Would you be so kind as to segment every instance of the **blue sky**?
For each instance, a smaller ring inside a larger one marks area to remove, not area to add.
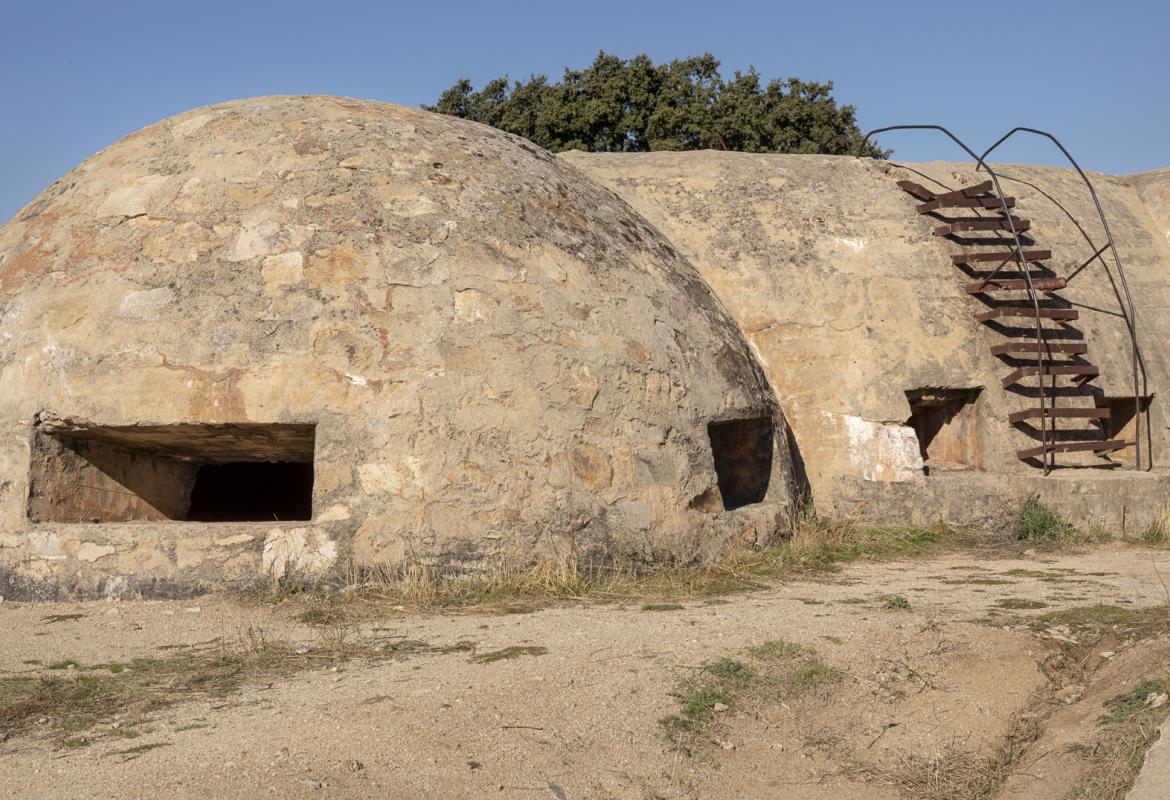
[[[788,76],[835,82],[837,100],[857,106],[863,129],[908,122],[941,122],[975,143],[988,144],[1013,125],[1024,124],[1056,131],[1086,168],[1115,172],[1141,171],[1170,165],[1170,46],[1170,3],[1035,0],[1014,3],[860,2],[643,1],[562,6],[551,2],[413,0],[409,2],[158,0],[145,1],[0,0],[0,221],[8,218],[43,188],[94,152],[137,128],[196,106],[233,98],[278,93],[332,93],[411,104],[431,102],[457,78],[468,77],[477,85],[504,72],[519,78],[587,65],[600,49],[627,57],[644,51],[657,61],[710,51],[722,60],[725,74],[754,65],[767,77]],[[903,133],[880,140],[905,161],[956,157],[950,144],[922,133]],[[1055,163],[1055,154],[1039,141],[1021,141],[1002,150],[1002,160]]]

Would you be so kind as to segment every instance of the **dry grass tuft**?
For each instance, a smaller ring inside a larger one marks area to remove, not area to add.
[[[323,629],[321,647],[307,653],[294,651],[287,642],[276,642],[262,629],[248,628],[235,640],[163,658],[139,658],[123,663],[83,664],[73,659],[53,663],[36,675],[10,675],[0,677],[0,731],[10,734],[30,731],[38,727],[64,736],[92,730],[102,722],[116,716],[145,719],[148,714],[195,698],[227,696],[248,685],[336,662],[340,658],[359,654],[373,656],[393,655],[392,650],[368,650],[349,643],[346,629],[332,627]],[[92,737],[72,737],[64,740],[72,747],[87,745]],[[107,735],[126,736],[133,725],[123,723],[118,730],[105,731]]]
[[[895,787],[902,796],[925,800],[987,800],[995,795],[1031,744],[1039,738],[1042,728],[1035,718],[1021,718],[991,752],[982,755],[953,748],[936,757],[904,756],[901,764],[892,768],[865,767],[867,771],[883,782]]]
[[[1156,714],[1148,712],[1134,716],[1123,724],[1110,727],[1097,741],[1094,746],[1084,748],[1085,770],[1082,778],[1069,794],[1069,800],[1122,800],[1127,795],[1143,765],[1147,750],[1159,737],[1159,725],[1166,715],[1164,707]]]
[[[1166,545],[1170,536],[1170,504],[1169,502],[1163,512],[1138,534],[1137,540],[1144,544],[1155,546]]]
[[[830,521],[809,513],[799,522],[790,538],[768,549],[734,549],[718,562],[706,564],[673,564],[649,568],[603,566],[583,567],[570,556],[533,563],[505,557],[480,574],[452,575],[430,566],[416,564],[396,571],[353,568],[342,591],[316,591],[299,593],[306,606],[300,621],[319,625],[346,622],[381,615],[389,610],[420,611],[463,609],[497,612],[525,612],[567,602],[647,601],[644,607],[665,610],[681,600],[722,595],[767,587],[771,578],[794,574],[833,571],[849,562],[864,558],[882,559],[920,556],[964,541],[952,529],[941,525],[926,527],[871,527],[851,521]],[[277,598],[286,600],[293,594],[285,587],[278,591]]]
[[[678,712],[661,718],[660,723],[673,747],[689,755],[700,742],[711,740],[722,727],[720,716],[765,703],[774,704],[792,700],[838,680],[842,676],[838,670],[822,661],[812,649],[781,640],[770,640],[749,648],[738,658],[725,658],[704,664],[699,670],[681,681],[673,694],[678,704]]]

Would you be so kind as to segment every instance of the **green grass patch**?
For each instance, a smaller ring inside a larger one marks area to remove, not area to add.
[[[222,645],[212,652],[190,652],[165,658],[136,658],[127,663],[111,662],[84,665],[75,659],[52,661],[40,675],[0,676],[0,731],[23,733],[47,719],[48,729],[71,739],[118,714],[130,720],[104,735],[130,737],[142,734],[151,712],[200,697],[224,697],[250,683],[324,664],[323,660],[292,656],[286,648],[252,636],[234,646]]]
[[[1072,627],[1100,627],[1104,626],[1141,627],[1170,623],[1170,610],[1162,606],[1138,608],[1130,608],[1108,605],[1091,605],[1053,611],[1037,617],[1038,622],[1050,625],[1066,625]]]
[[[709,662],[696,672],[681,681],[673,694],[678,706],[677,712],[659,719],[660,724],[672,744],[688,753],[697,742],[710,737],[721,714],[730,713],[745,705],[790,700],[838,679],[839,672],[819,659],[813,649],[781,640],[770,640],[746,649],[742,657],[728,657]]]
[[[941,583],[949,585],[1008,585],[1016,582],[1010,580],[997,578],[979,577],[971,577],[969,578],[951,578],[942,580]]]
[[[77,669],[81,667],[80,663],[74,659],[67,659],[49,663],[45,668],[49,670],[58,670]]]
[[[641,609],[642,611],[653,612],[673,611],[685,609],[683,605],[676,603],[650,603],[642,605]]]
[[[762,551],[759,557],[743,566],[753,575],[774,576],[811,572],[835,571],[843,565],[863,558],[878,559],[920,557],[947,545],[955,546],[960,538],[954,530],[942,525],[925,527],[913,526],[868,526],[852,521],[830,520],[808,512],[799,522],[791,538],[778,546]]]
[[[1025,499],[1020,508],[1013,525],[1013,533],[1017,540],[1039,543],[1058,543],[1076,541],[1086,537],[1073,525],[1040,501],[1036,496]]]
[[[1160,679],[1146,678],[1128,692],[1119,694],[1104,702],[1104,707],[1110,712],[1098,718],[1098,725],[1114,725],[1127,722],[1134,716],[1147,708],[1146,701],[1151,694],[1156,695],[1166,692],[1166,683]]]
[[[892,610],[911,610],[912,606],[908,599],[904,596],[900,594],[885,596],[884,603],[885,608]]]
[[[754,658],[765,660],[771,660],[785,658],[794,658],[806,653],[805,648],[793,643],[781,640],[770,640],[761,644],[748,648],[748,654]]]
[[[1160,726],[1170,713],[1170,705],[1155,707],[1146,705],[1148,697],[1165,693],[1167,688],[1163,680],[1148,678],[1138,683],[1132,690],[1117,695],[1103,704],[1108,713],[1100,717],[1092,742],[1080,745],[1078,754],[1083,766],[1078,782],[1066,796],[1070,800],[1124,800],[1143,766],[1147,750],[1159,737]]]
[[[444,646],[438,648],[438,652],[444,654],[448,654],[460,652],[473,652],[477,649],[475,643],[467,641],[463,641]]]
[[[124,761],[127,761],[138,757],[147,752],[171,745],[171,742],[155,742],[153,743],[146,743],[133,747],[118,751],[114,751],[108,755],[122,756]]]
[[[1047,603],[1039,601],[1022,598],[1003,598],[994,603],[995,607],[1005,609],[1029,610],[1049,607]]]

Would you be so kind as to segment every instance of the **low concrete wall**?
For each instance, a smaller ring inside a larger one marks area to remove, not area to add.
[[[1081,529],[1102,529],[1114,535],[1136,536],[1166,513],[1170,496],[1170,472],[1158,471],[1150,472],[1078,470],[1058,470],[1047,476],[1008,476],[977,472],[951,472],[927,476],[919,483],[881,483],[844,475],[835,482],[836,512],[881,524],[928,524],[940,521],[951,525],[990,528],[1009,525],[1023,500],[1033,496]]]

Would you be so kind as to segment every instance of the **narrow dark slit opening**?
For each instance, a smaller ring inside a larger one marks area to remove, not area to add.
[[[758,418],[709,423],[708,430],[718,485],[725,510],[733,510],[749,504],[762,502],[766,495],[771,474],[774,436],[771,417]]]
[[[221,464],[204,464],[196,471],[186,520],[202,522],[253,521],[290,521],[311,519],[313,475],[313,463],[281,462],[234,462]]]

